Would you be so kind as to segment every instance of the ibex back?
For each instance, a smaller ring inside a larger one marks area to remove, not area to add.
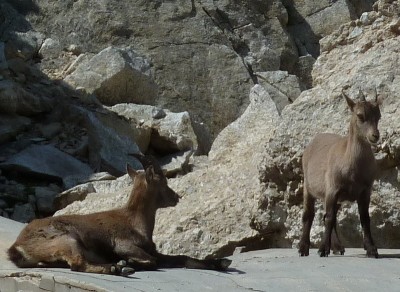
[[[125,276],[134,273],[135,270],[154,269],[165,267],[179,267],[224,270],[230,265],[231,261],[227,259],[200,260],[184,256],[174,256],[164,255],[157,252],[152,237],[155,223],[156,209],[173,206],[179,202],[179,197],[167,184],[167,180],[159,166],[153,158],[135,155],[143,165],[146,171],[136,171],[127,164],[127,172],[134,182],[130,197],[125,207],[113,210],[85,215],[66,215],[34,220],[23,229],[15,242],[8,250],[9,259],[19,267],[25,268],[38,267],[69,267],[74,271],[121,275]]]

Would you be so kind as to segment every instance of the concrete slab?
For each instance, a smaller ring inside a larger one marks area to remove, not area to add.
[[[231,269],[225,273],[213,271],[178,269],[173,269],[148,272],[139,272],[127,278],[105,275],[79,273],[64,269],[19,269],[6,259],[5,249],[12,244],[24,224],[19,223],[0,217],[0,292],[33,291],[55,291],[59,292],[72,291],[166,291],[315,291],[400,291],[400,250],[379,250],[381,258],[377,259],[370,259],[365,257],[365,252],[361,249],[347,249],[345,256],[331,256],[327,258],[319,258],[316,250],[312,250],[309,257],[298,257],[296,249],[273,249],[256,251],[233,255]]]

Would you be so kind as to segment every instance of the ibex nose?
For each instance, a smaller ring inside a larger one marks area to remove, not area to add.
[[[370,140],[369,138],[370,142],[375,143],[377,143],[380,137],[379,131],[375,131],[371,136]]]

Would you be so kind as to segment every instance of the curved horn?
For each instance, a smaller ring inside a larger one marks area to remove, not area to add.
[[[378,95],[376,87],[374,87],[375,93],[375,102],[378,102]]]
[[[159,174],[160,175],[164,175],[163,171],[161,167],[154,157],[149,155],[146,156],[142,154],[138,153],[128,153],[128,155],[132,156],[139,160],[139,162],[143,165],[144,169],[146,169],[150,166],[153,166],[155,173]]]
[[[361,95],[361,101],[364,102],[366,101],[365,95],[363,93],[359,88],[359,95]]]

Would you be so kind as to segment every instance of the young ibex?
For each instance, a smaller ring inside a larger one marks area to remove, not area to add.
[[[365,96],[361,93],[362,100],[356,103],[346,95],[342,89],[343,94],[352,113],[348,136],[344,137],[330,133],[318,134],[306,148],[303,154],[302,162],[304,177],[304,211],[302,219],[303,231],[299,246],[299,252],[301,256],[308,256],[310,244],[310,231],[315,214],[314,207],[316,197],[323,200],[325,209],[325,231],[319,251],[321,257],[328,256],[332,247],[333,252],[343,254],[345,250],[338,237],[336,230],[336,217],[341,201],[357,201],[363,233],[363,242],[368,257],[379,257],[371,235],[370,226],[369,208],[371,191],[376,172],[376,163],[371,146],[375,146],[379,139],[378,123],[381,116],[379,107],[381,103],[381,98],[377,99],[377,93],[374,102],[365,101]]]
[[[9,259],[19,267],[27,268],[36,267],[69,267],[74,271],[93,273],[112,274],[125,276],[131,274],[136,270],[141,270],[182,267],[200,269],[226,270],[232,261],[225,259],[198,260],[187,256],[171,256],[158,253],[152,238],[155,221],[156,211],[159,208],[174,206],[178,203],[179,197],[167,184],[167,180],[160,167],[153,158],[140,155],[134,155],[144,166],[145,171],[136,171],[127,164],[127,172],[134,182],[130,197],[125,207],[118,209],[85,215],[66,215],[34,220],[23,229],[15,242],[8,250]]]

